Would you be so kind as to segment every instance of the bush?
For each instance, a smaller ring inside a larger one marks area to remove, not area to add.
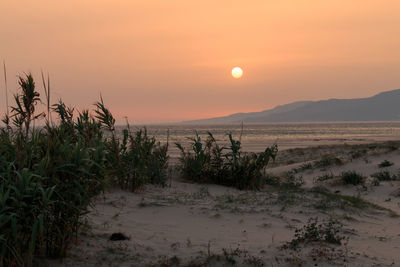
[[[366,177],[365,177],[361,174],[358,173],[354,171],[349,171],[345,172],[342,172],[341,177],[342,182],[347,185],[347,184],[356,185],[363,184],[365,181]]]
[[[286,172],[280,184],[281,187],[288,189],[297,188],[301,187],[304,183],[303,177],[301,176],[297,176],[293,173],[295,172],[288,171],[290,172]]]
[[[128,190],[133,191],[145,184],[158,184],[165,186],[167,177],[168,157],[167,152],[168,148],[168,144],[162,145],[156,141],[154,137],[149,137],[146,129],[137,131],[135,135],[133,135],[128,132],[124,132],[124,136],[128,135],[129,145],[123,145],[122,150],[121,157],[119,161],[119,166],[116,174],[116,178],[121,187]]]
[[[312,170],[313,168],[313,164],[309,163],[304,163],[297,168],[293,169],[293,171],[298,172],[300,172],[308,170]]]
[[[367,150],[363,149],[362,150],[358,150],[349,152],[351,158],[353,159],[357,159],[367,154]]]
[[[380,163],[378,165],[379,168],[389,167],[393,165],[394,165],[394,163],[387,160],[385,160]]]
[[[341,241],[345,239],[345,237],[338,234],[341,232],[343,225],[339,222],[335,220],[329,220],[328,222],[318,223],[318,218],[310,218],[307,224],[301,228],[297,228],[295,231],[294,237],[291,241],[284,244],[282,248],[287,249],[298,249],[301,244],[313,242],[325,242],[330,244],[341,245]]]
[[[380,180],[375,178],[376,179],[372,179],[374,180],[370,183],[374,186],[379,186],[380,184]]]
[[[41,177],[26,169],[19,171],[15,170],[14,164],[9,164],[6,171],[2,173],[0,178],[1,182],[0,195],[0,266],[19,266],[30,265],[36,248],[36,244],[42,241],[43,236],[46,223],[45,219],[48,217],[48,212],[54,203],[52,197],[54,192],[54,188],[45,188],[42,184]]]
[[[0,129],[0,266],[31,266],[34,255],[45,255],[53,257],[64,257],[71,242],[76,237],[84,215],[88,213],[88,208],[95,196],[102,192],[107,180],[116,181],[124,188],[133,190],[146,183],[165,184],[167,163],[167,152],[168,144],[162,146],[153,138],[148,137],[145,129],[131,135],[129,128],[124,130],[124,137],[121,142],[116,136],[114,125],[115,121],[111,113],[104,105],[102,100],[96,104],[95,116],[90,115],[88,111],[82,111],[74,120],[74,109],[66,106],[61,100],[50,108],[49,90],[45,86],[48,106],[48,116],[52,110],[58,115],[59,123],[54,123],[48,118],[44,127],[35,130],[32,126],[34,120],[44,117],[44,113],[36,113],[35,108],[40,99],[31,74],[19,78],[20,93],[14,96],[16,106],[12,107],[10,116],[6,115],[3,121],[7,127]],[[111,137],[104,137],[103,130],[111,132]]]
[[[258,153],[246,153],[241,151],[241,142],[233,139],[231,134],[228,135],[230,143],[230,146],[227,148],[219,146],[212,134],[208,132],[208,136],[204,144],[200,141],[202,140],[196,132],[195,138],[190,138],[191,142],[191,149],[187,150],[180,144],[176,143],[177,147],[181,151],[180,164],[178,167],[182,176],[186,179],[202,183],[207,182],[235,187],[239,189],[257,189],[265,184],[265,169],[271,159],[275,159],[277,152],[277,145],[266,148],[264,152]],[[225,154],[223,150],[228,150]]]
[[[382,171],[380,172],[376,172],[378,173],[371,174],[371,177],[375,178],[379,181],[393,181],[397,179],[396,175],[391,175],[391,173],[387,171]]]
[[[276,176],[272,174],[268,174],[268,172],[265,176],[265,182],[267,185],[278,186],[280,185],[281,181],[280,177]]]
[[[332,174],[334,173],[326,173],[324,174],[319,176],[315,178],[315,182],[321,182],[333,179],[336,177]]]
[[[339,158],[330,156],[325,156],[321,158],[323,159],[314,162],[314,167],[317,168],[325,168],[334,165],[343,165],[343,161]]]

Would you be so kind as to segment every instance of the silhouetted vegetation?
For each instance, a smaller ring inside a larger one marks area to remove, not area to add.
[[[386,171],[382,171],[380,172],[376,172],[378,173],[371,174],[371,177],[375,178],[379,181],[393,181],[398,179],[399,178],[395,175],[392,175],[390,172]]]
[[[324,174],[323,174],[319,176],[314,179],[314,182],[321,182],[334,179],[335,177],[333,173],[326,173]]]
[[[343,225],[339,221],[335,220],[329,220],[328,222],[318,223],[318,218],[310,218],[307,224],[301,228],[297,228],[295,231],[294,237],[291,241],[286,243],[283,247],[285,249],[298,249],[300,245],[313,242],[323,242],[338,245],[342,244],[342,240],[346,239],[345,237],[340,235]]]
[[[314,162],[314,167],[317,168],[325,168],[334,165],[342,165],[343,163],[343,162],[340,158],[329,156],[325,156],[321,158],[323,159]]]
[[[40,101],[40,95],[37,91],[32,75],[28,74],[18,78],[20,90],[14,97],[15,104],[3,119],[5,126],[0,131],[0,266],[31,266],[35,255],[44,255],[52,257],[64,257],[72,240],[76,237],[84,215],[88,212],[88,208],[92,201],[105,187],[106,183],[111,182],[120,185],[123,189],[135,190],[145,183],[165,184],[166,177],[168,144],[162,145],[147,135],[146,129],[131,133],[128,125],[123,131],[122,141],[117,136],[115,130],[115,120],[110,112],[105,106],[102,99],[95,105],[94,116],[87,110],[80,112],[74,119],[74,109],[65,105],[60,99],[56,105],[50,106],[50,89],[44,81],[47,102],[47,116],[45,126],[38,128],[33,127],[35,119],[46,118],[46,114],[37,112],[36,107]],[[49,118],[51,111],[58,115],[58,123],[53,123]]]
[[[380,163],[378,165],[379,168],[389,167],[393,165],[394,165],[394,163],[387,160],[385,160]]]
[[[196,133],[194,138],[189,139],[192,141],[190,149],[185,148],[179,143],[175,143],[181,152],[179,169],[182,176],[186,179],[202,183],[212,183],[235,187],[239,189],[257,189],[264,185],[266,181],[265,169],[271,159],[274,160],[277,153],[277,145],[266,148],[262,153],[247,153],[241,151],[241,141],[233,139],[232,134],[228,134],[230,146],[226,148],[219,145],[211,133],[208,133],[208,136],[204,144],[201,140],[200,136]]]
[[[340,177],[341,177],[341,181],[345,184],[357,185],[362,184],[365,182],[366,177],[354,171],[345,171],[347,172],[343,172]]]
[[[287,171],[281,179],[279,185],[281,188],[290,189],[295,189],[301,187],[304,183],[303,177],[301,176],[296,176],[295,172],[291,171],[288,172]]]

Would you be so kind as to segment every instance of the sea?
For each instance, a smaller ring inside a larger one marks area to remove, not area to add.
[[[149,135],[154,137],[162,143],[169,142],[169,154],[171,158],[177,158],[180,152],[174,143],[181,143],[184,147],[189,147],[191,142],[190,138],[194,138],[197,133],[202,140],[206,140],[209,131],[221,145],[228,145],[229,139],[227,134],[231,133],[234,139],[241,141],[243,151],[254,152],[261,152],[267,147],[277,143],[279,151],[291,148],[299,148],[329,144],[356,144],[373,142],[391,140],[400,140],[400,122],[325,122],[323,123],[245,123],[213,125],[188,125],[184,124],[170,125],[154,125],[146,126]],[[131,128],[140,128],[143,126],[131,126]]]

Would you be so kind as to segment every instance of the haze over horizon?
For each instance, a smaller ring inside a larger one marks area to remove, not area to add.
[[[50,74],[54,102],[61,97],[66,104],[82,109],[98,100],[101,91],[106,104],[121,123],[126,115],[132,123],[142,123],[180,121],[221,116],[239,112],[253,112],[272,108],[279,105],[301,100],[318,100],[332,98],[351,98],[368,97],[381,92],[400,88],[400,15],[400,2],[394,0],[372,1],[349,1],[289,0],[271,1],[257,0],[246,3],[242,1],[170,1],[88,0],[52,1],[48,0],[26,1],[3,0],[0,4],[0,59],[6,62],[8,74],[9,100],[17,88],[16,74],[31,72],[36,79],[37,86],[41,87],[40,70]],[[3,76],[0,75],[0,114],[5,113]],[[233,79],[230,72],[234,66],[240,66],[245,74],[241,79]]]

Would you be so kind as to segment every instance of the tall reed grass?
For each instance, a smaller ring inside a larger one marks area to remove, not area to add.
[[[115,120],[101,98],[95,105],[94,116],[87,110],[78,113],[76,119],[74,109],[65,105],[61,100],[50,107],[50,83],[44,81],[47,109],[47,113],[37,112],[36,107],[41,101],[32,75],[27,74],[18,78],[20,89],[14,97],[15,104],[4,118],[5,127],[0,129],[0,266],[32,266],[35,255],[42,255],[52,257],[61,257],[65,256],[71,243],[77,236],[82,220],[94,198],[103,191],[107,183],[113,182],[125,189],[133,191],[145,184],[151,183],[164,185],[166,180],[168,143],[163,146],[153,138],[148,136],[145,129],[132,133],[128,125],[123,131],[122,141],[117,135],[115,128]],[[32,127],[34,121],[45,117],[45,126],[40,128]],[[58,117],[57,124],[50,121],[51,113],[55,113]]]
[[[200,137],[196,132],[194,138],[190,138],[191,144],[189,149],[184,147],[179,143],[175,144],[181,152],[180,163],[178,167],[182,176],[189,180],[202,183],[213,183],[228,186],[232,186],[241,189],[258,189],[265,184],[266,179],[265,170],[270,160],[274,160],[278,150],[277,145],[270,146],[260,153],[248,153],[242,151],[241,141],[233,139],[232,134],[228,134],[229,142],[229,147],[224,147],[219,145],[213,135],[209,132],[207,138],[203,144]]]

